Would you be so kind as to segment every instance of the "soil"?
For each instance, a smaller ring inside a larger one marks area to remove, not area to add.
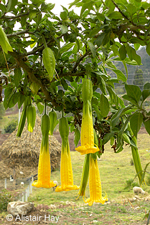
[[[71,202],[67,201],[66,204],[61,204],[49,205],[51,206],[41,204],[36,207],[30,212],[25,216],[18,215],[17,217],[9,218],[13,220],[8,221],[7,216],[11,215],[7,213],[0,217],[0,224],[11,225],[27,225],[32,224],[36,225],[41,224],[41,225],[46,224],[54,224],[56,223],[60,225],[75,224],[82,225],[82,224],[86,225],[93,224],[103,224],[107,225],[122,224],[142,225],[146,224],[147,219],[146,218],[142,220],[137,217],[137,218],[129,222],[128,215],[137,213],[137,215],[143,211],[143,218],[145,213],[141,208],[137,202],[132,206],[129,202],[122,204],[124,205],[113,202],[107,202],[103,208],[101,204],[95,204],[91,207],[94,209],[90,211],[85,205],[80,206],[82,207],[77,206],[75,202]],[[114,207],[116,210],[115,212],[113,211]],[[127,219],[127,223],[123,223],[126,221]],[[126,216],[126,219],[123,217]]]

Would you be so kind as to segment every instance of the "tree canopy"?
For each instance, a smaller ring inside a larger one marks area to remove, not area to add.
[[[68,117],[71,131],[75,131],[76,137],[76,145],[78,143],[82,116],[81,117],[83,103],[81,94],[82,84],[82,79],[86,76],[90,78],[93,84],[93,93],[92,104],[94,123],[94,127],[98,133],[99,141],[99,145],[104,151],[104,144],[110,140],[116,153],[122,150],[124,141],[122,137],[123,132],[130,136],[127,132],[126,128],[129,121],[131,122],[131,127],[136,137],[143,121],[149,134],[150,113],[146,111],[143,104],[150,94],[150,83],[145,84],[143,92],[137,85],[128,85],[127,80],[128,76],[127,65],[141,65],[141,57],[135,52],[142,46],[146,46],[146,51],[150,56],[150,31],[149,26],[150,4],[145,1],[137,0],[76,0],[70,4],[68,9],[62,6],[62,10],[58,16],[51,12],[55,5],[41,0],[8,0],[8,4],[5,0],[0,1],[0,24],[2,29],[0,34],[2,38],[2,30],[7,35],[7,39],[0,41],[1,48],[0,55],[0,81],[5,92],[4,105],[5,109],[13,107],[17,102],[19,109],[28,96],[37,106],[41,114],[43,111],[43,105],[46,101],[47,106],[57,111],[64,111]],[[114,84],[120,81],[122,81],[126,89],[126,93],[122,98],[117,95],[114,90]],[[126,74],[116,68],[112,61],[122,61],[125,68]],[[72,8],[72,6],[80,8],[80,15],[76,14]],[[116,78],[110,76],[107,69],[111,70],[116,74]],[[128,100],[129,104],[126,108],[123,99]],[[128,141],[131,145],[134,145],[130,137]]]

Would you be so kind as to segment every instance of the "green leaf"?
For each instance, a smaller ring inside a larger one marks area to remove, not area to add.
[[[69,4],[69,10],[73,5],[77,5],[75,4],[81,1],[79,0],[75,0],[75,1]]]
[[[107,66],[111,68],[112,69],[116,69],[116,67],[111,60],[107,60],[106,62]]]
[[[0,27],[0,44],[2,48],[5,53],[9,53],[7,52],[10,51],[12,52],[13,50],[6,35],[1,26]]]
[[[88,42],[88,44],[92,53],[92,54],[95,59],[96,55],[96,51],[95,47],[92,42]]]
[[[149,135],[150,135],[150,119],[148,120],[143,121],[144,123],[145,128]]]
[[[18,1],[19,0],[8,0],[7,8],[7,12],[15,10],[14,9],[15,5],[17,5]]]
[[[137,51],[139,49],[140,45],[139,43],[135,43],[134,46],[135,50]]]
[[[116,74],[118,79],[123,81],[124,82],[128,81],[127,80],[126,76],[124,75],[122,71],[116,69],[112,69]]]
[[[140,88],[138,86],[134,85],[127,85],[126,83],[125,88],[127,92],[127,95],[132,98],[138,103],[142,94]]]
[[[16,93],[13,93],[9,99],[8,103],[8,107],[11,108],[15,105],[16,105],[16,104],[18,101],[20,97],[20,94],[18,92],[14,92]]]
[[[135,61],[136,61],[138,65],[141,65],[141,58],[138,54],[137,55],[135,51],[134,57],[133,55]]]
[[[6,8],[5,5],[1,4],[0,5],[0,9],[3,13],[6,12]]]
[[[39,111],[40,114],[42,114],[44,109],[44,105],[39,102],[38,104],[37,102],[37,107]]]
[[[138,54],[137,56],[135,49],[128,45],[127,44],[126,48],[128,55],[130,59],[130,60],[134,60],[139,64],[137,65],[141,65],[141,58]]]
[[[37,13],[37,11],[33,10],[35,11],[30,11],[29,16],[30,20],[34,19],[36,17]]]
[[[123,60],[126,58],[126,53],[127,53],[125,45],[122,45],[119,50],[119,54],[122,61]]]
[[[55,57],[53,52],[50,48],[46,47],[43,51],[42,55],[44,67],[45,67],[49,75],[50,82],[53,78],[53,77],[55,69]]]
[[[111,0],[106,0],[105,3],[105,4],[109,9],[109,13],[113,12],[115,8],[115,6]]]
[[[66,81],[64,80],[66,79],[62,79],[61,82],[62,85],[65,90],[69,89],[68,88],[68,85]]]
[[[69,43],[67,44],[66,44],[63,46],[62,47],[60,50],[60,54],[64,53],[65,52],[66,52],[74,46],[74,43]]]
[[[20,81],[22,77],[22,72],[20,68],[15,68],[14,73],[14,81],[16,86],[18,86]]]
[[[123,150],[123,146],[118,147],[120,148],[114,153],[119,153]]]
[[[100,106],[101,114],[104,118],[105,117],[108,115],[109,109],[109,102],[107,98],[104,94],[101,94],[100,101]]]
[[[64,11],[60,13],[60,16],[62,20],[67,20],[68,16],[68,13],[65,11]]]
[[[119,110],[118,111],[118,112],[114,114],[111,120],[111,125],[112,129],[118,124],[120,123],[120,117],[123,112],[124,109],[123,108]]]
[[[148,89],[149,91],[150,87],[150,83],[148,81],[146,84],[145,82],[144,89]]]
[[[40,4],[44,3],[45,0],[31,0],[33,4],[35,4],[39,6]]]
[[[114,134],[112,131],[111,133],[107,133],[104,137],[102,141],[102,143],[103,145],[107,143],[112,137]]]
[[[98,47],[101,46],[103,41],[105,37],[105,33],[102,33],[95,39],[94,44],[96,44]]]
[[[27,17],[25,16],[23,17],[21,17],[21,25],[23,28],[26,24]]]
[[[77,127],[75,130],[75,135],[74,142],[76,148],[80,139],[80,133]]]
[[[108,15],[108,17],[111,19],[122,19],[122,16],[120,12],[116,11],[113,12]]]
[[[6,110],[8,107],[8,103],[11,96],[13,95],[14,91],[14,87],[13,87],[9,85],[7,85],[6,89],[5,87],[4,95],[4,97],[5,95],[3,104],[5,108]]]
[[[139,112],[135,112],[131,117],[130,122],[131,128],[136,138],[137,138],[137,134],[139,131],[143,121],[143,115]]]
[[[150,54],[150,42],[149,42],[146,47],[146,51],[149,56]]]
[[[99,86],[104,95],[106,95],[106,85],[104,80],[100,75]]]
[[[63,25],[60,25],[61,30],[62,34],[64,34],[68,32],[68,30],[67,26]]]
[[[110,85],[106,85],[106,87],[109,93],[111,101],[113,102],[111,103],[115,103],[117,108],[118,106],[118,98],[114,90]]]
[[[122,98],[129,101],[135,105],[137,105],[137,101],[135,100],[131,97],[127,95],[123,95]]]
[[[142,91],[143,102],[148,96],[149,98],[150,95],[150,90],[146,90],[146,89]]]
[[[20,110],[20,108],[24,102],[26,98],[25,96],[20,93],[20,95],[18,99],[18,107]]]
[[[90,9],[89,10],[94,7],[92,7],[93,5],[93,1],[89,1],[85,3],[82,5],[82,7],[81,11],[80,16],[82,16],[86,9]]]

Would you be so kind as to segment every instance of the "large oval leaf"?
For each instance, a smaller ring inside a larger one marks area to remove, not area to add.
[[[53,76],[55,69],[55,58],[53,52],[50,48],[46,47],[43,51],[43,62],[44,66],[46,69],[49,75],[50,82],[53,78]]]

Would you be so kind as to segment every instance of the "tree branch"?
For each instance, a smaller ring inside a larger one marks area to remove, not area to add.
[[[119,7],[114,1],[115,0],[111,0],[112,2],[121,14],[126,20],[127,20],[134,26],[145,31],[145,26],[135,24],[132,20],[131,20],[123,13]]]
[[[22,34],[29,33],[29,32],[26,28],[26,30],[14,33],[10,34],[7,34],[8,39],[10,37],[16,36]]]
[[[29,11],[28,13],[20,14],[16,16],[8,16],[2,15],[4,16],[0,17],[0,19],[6,19],[10,20],[11,19],[15,19],[21,17],[25,17],[23,16],[29,15]]]
[[[35,74],[34,76],[35,71],[28,66],[22,59],[22,57],[15,52],[13,51],[14,52],[9,52],[9,54],[13,56],[16,60],[20,67],[22,67],[27,73],[31,82],[33,82],[39,85],[40,86],[42,91],[46,98],[46,100],[50,101],[51,102],[55,105],[57,103],[53,101],[50,96],[49,93],[40,80],[36,78]]]
[[[70,71],[72,72],[76,71],[75,70],[83,59],[88,55],[90,51],[86,51],[85,54],[80,57],[76,62],[72,70]]]

